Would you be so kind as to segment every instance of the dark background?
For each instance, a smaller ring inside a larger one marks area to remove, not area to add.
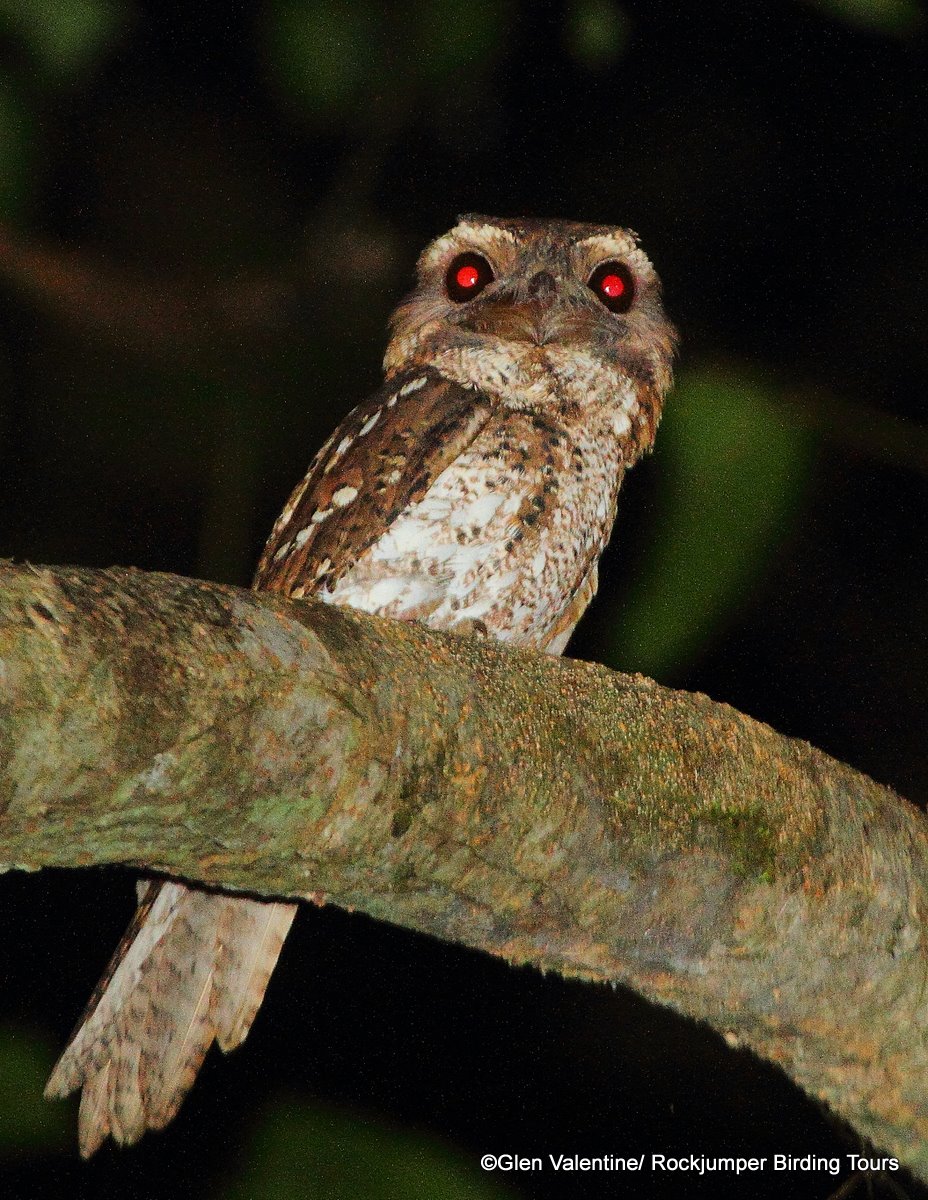
[[[276,512],[334,422],[378,383],[388,311],[408,286],[416,252],[464,210],[624,223],[636,229],[665,280],[667,304],[683,335],[679,377],[653,457],[629,477],[597,600],[570,651],[712,695],[817,745],[923,803],[927,795],[928,468],[928,237],[924,12],[917,0],[579,1],[409,0],[397,4],[100,0],[1,0],[0,26],[0,554],[37,561],[132,565],[245,583]],[[0,998],[0,1192],[11,1197],[380,1197],[829,1196],[848,1172],[711,1178],[481,1174],[480,1153],[848,1154],[860,1145],[771,1069],[630,994],[563,982],[336,911],[301,913],[248,1044],[227,1060],[213,1053],[172,1128],[127,1152],[106,1148],[87,1166],[76,1159],[73,1109],[40,1101],[43,1080],[133,908],[132,878],[115,870],[4,877]],[[928,1192],[903,1175],[873,1183],[876,1195],[927,1196]]]

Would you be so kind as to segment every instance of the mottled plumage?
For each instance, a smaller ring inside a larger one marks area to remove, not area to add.
[[[622,474],[651,445],[670,378],[675,335],[661,308],[659,282],[633,234],[612,227],[469,216],[427,248],[419,262],[417,287],[395,312],[382,389],[350,414],[322,448],[275,525],[256,574],[255,587],[297,597],[309,596],[443,629],[476,630],[501,640],[559,654],[596,589],[597,561],[610,534]],[[221,895],[171,882],[142,884],[139,909],[48,1084],[47,1095],[64,1095],[81,1086],[80,1145],[90,1155],[109,1133],[118,1142],[134,1142],[148,1127],[163,1127],[176,1112],[213,1039],[226,1051],[243,1041],[260,1004],[296,907]]]

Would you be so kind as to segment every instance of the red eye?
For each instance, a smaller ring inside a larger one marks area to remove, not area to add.
[[[594,270],[589,279],[588,285],[605,306],[613,313],[623,313],[629,311],[634,299],[634,279],[628,267],[620,262],[611,261],[602,264]]]
[[[492,267],[486,258],[474,252],[469,252],[456,256],[449,266],[446,276],[446,288],[449,296],[456,304],[468,301],[480,293],[495,277]]]

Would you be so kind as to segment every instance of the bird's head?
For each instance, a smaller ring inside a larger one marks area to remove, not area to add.
[[[388,376],[425,364],[448,376],[520,407],[553,402],[586,403],[613,394],[648,388],[657,407],[669,386],[676,336],[663,310],[659,279],[633,233],[620,228],[550,220],[508,220],[465,214],[454,228],[428,245],[418,261],[417,285],[395,311],[384,365]]]

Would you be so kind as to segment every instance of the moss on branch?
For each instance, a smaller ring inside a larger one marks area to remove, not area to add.
[[[895,794],[811,748],[702,696],[670,691],[643,679],[327,607],[157,574],[1,565],[0,587],[0,865],[29,868],[125,863],[233,890],[327,901],[565,975],[620,982],[717,1028],[782,1066],[798,1083],[928,1180],[928,1010],[924,932],[928,847],[925,818]]]

